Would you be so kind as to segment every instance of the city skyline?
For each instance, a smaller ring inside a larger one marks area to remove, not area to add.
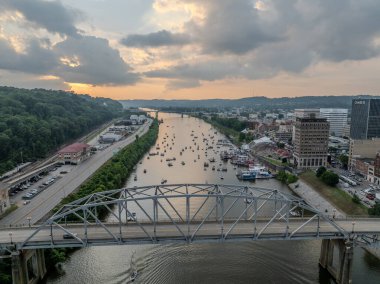
[[[374,0],[337,2],[325,1],[291,1],[277,0],[257,1],[139,0],[87,0],[37,1],[5,0],[0,5],[0,85],[33,88],[61,89],[116,99],[169,99],[238,98],[255,96],[280,97],[369,94],[378,96],[380,89],[377,78],[380,68],[380,30],[379,26],[380,6]]]

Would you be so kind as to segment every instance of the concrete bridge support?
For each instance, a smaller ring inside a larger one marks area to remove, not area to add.
[[[329,240],[327,239],[322,241],[320,259],[320,265],[328,271],[338,284],[351,284],[352,282],[351,278],[352,270],[353,248],[353,243],[349,241],[343,240]]]
[[[30,250],[18,251],[12,252],[12,274],[13,284],[35,284],[39,282],[45,275],[47,271],[45,264],[44,250],[40,249],[41,250]]]

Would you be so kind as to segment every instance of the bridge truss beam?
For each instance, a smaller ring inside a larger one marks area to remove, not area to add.
[[[232,185],[202,184],[176,184],[172,185],[158,185],[112,190],[92,194],[64,206],[45,222],[38,227],[23,243],[19,244],[19,249],[35,248],[41,246],[46,246],[46,232],[49,231],[49,247],[72,246],[84,247],[89,245],[110,244],[125,244],[133,242],[158,243],[168,241],[192,242],[212,240],[220,242],[239,239],[249,239],[253,240],[274,239],[346,238],[347,234],[327,216],[307,204],[300,198],[274,190],[256,187]],[[70,241],[64,240],[62,233],[70,236]]]

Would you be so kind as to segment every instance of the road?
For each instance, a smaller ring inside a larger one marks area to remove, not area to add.
[[[124,140],[120,141],[101,151],[74,168],[72,171],[64,176],[40,194],[33,198],[30,203],[14,211],[0,221],[0,227],[4,227],[25,225],[29,223],[28,217],[31,225],[37,222],[47,214],[66,196],[72,192],[96,171],[102,165],[113,156],[114,152],[126,146],[135,141],[135,136],[137,135],[141,136],[147,132],[152,122],[151,120],[144,124],[133,134]]]
[[[118,244],[120,235],[119,230],[121,229],[122,243],[154,242],[150,237],[154,239],[154,225],[151,223],[142,224],[149,236],[135,223],[124,224],[119,228],[118,224],[110,223],[105,225],[109,231],[117,237],[115,238],[102,227],[95,225],[88,225],[87,232],[88,240],[85,240],[84,225],[68,225],[63,227],[67,230],[77,234],[78,239],[63,239],[64,230],[54,226],[53,233],[53,246],[58,247],[70,244],[74,246],[86,246],[80,243],[80,239],[88,245],[103,245]],[[186,241],[186,237],[191,237],[198,227],[199,223],[191,223],[189,226],[185,223],[177,223],[178,228],[172,224],[167,222],[156,224],[156,239],[159,241],[167,241],[171,242],[180,241]],[[354,229],[355,233],[380,234],[380,219],[368,219],[356,220],[353,229],[353,220],[335,220],[336,224],[348,233]],[[1,229],[0,232],[0,244],[7,245],[14,243],[20,244],[24,241],[32,234],[36,227],[24,228]],[[269,227],[265,228],[267,221],[262,220],[257,222],[257,233],[264,229],[258,239],[285,239],[286,222],[282,221],[273,222]],[[243,221],[236,224],[236,227],[226,236],[227,232],[234,222],[225,222],[223,233],[226,238],[239,239],[252,239],[254,230],[253,221]],[[203,223],[199,230],[194,236],[193,241],[199,241],[216,240],[220,239],[222,232],[220,223],[215,222]],[[50,228],[44,228],[39,231],[27,244],[24,248],[28,248],[51,247]],[[319,223],[315,220],[310,222],[292,236],[292,239],[316,239],[316,229]],[[320,221],[320,234],[319,238],[342,238],[337,229],[329,223],[325,221]],[[298,218],[292,218],[289,222],[289,235],[293,232],[305,222]]]

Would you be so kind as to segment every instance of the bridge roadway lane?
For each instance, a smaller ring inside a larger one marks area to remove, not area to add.
[[[94,155],[93,156],[74,168],[74,169],[31,200],[29,204],[19,208],[1,220],[0,221],[0,227],[5,227],[21,225],[27,225],[28,223],[27,217],[31,217],[30,223],[33,224],[37,222],[47,214],[66,196],[76,189],[80,185],[108,160],[112,157],[114,151],[120,147],[122,148],[135,141],[135,137],[138,133],[139,137],[147,132],[152,121],[149,121],[144,124],[133,134],[127,138],[112,145]]]
[[[101,227],[92,225],[88,227],[88,245],[114,245],[118,243]],[[184,237],[173,224],[165,223],[158,223],[156,235],[159,241],[184,241]],[[122,225],[122,232],[123,242],[129,243],[148,242],[147,236],[137,224]],[[214,222],[204,223],[193,240],[217,240],[221,234],[221,228],[219,223]],[[380,234],[380,219],[355,220],[355,233]],[[252,238],[253,232],[253,222],[244,221],[238,223],[228,236],[228,238],[243,239]],[[266,228],[260,238],[284,239],[285,228],[286,224],[284,221],[276,221]],[[32,238],[29,248],[50,247],[50,229],[48,228],[42,230]],[[37,227],[25,228],[12,228],[12,239],[13,243],[22,243]],[[315,239],[317,221],[312,221],[294,235],[305,239]],[[72,239],[63,239],[64,230],[58,229],[54,229],[53,236],[56,247],[71,244],[78,247],[79,241]],[[334,238],[337,231],[332,225],[326,222],[321,222],[320,227],[320,238]],[[72,233],[77,233],[79,238],[84,238],[84,230],[83,226],[73,225],[69,225],[64,227]],[[10,244],[10,229],[0,229],[0,244]],[[352,220],[339,220],[335,223],[347,232],[352,232]],[[300,226],[303,222],[298,219],[292,219],[289,223],[289,234]],[[115,223],[110,223],[106,227],[114,234],[119,237],[119,226]],[[154,227],[152,223],[144,224],[145,229],[152,237]],[[187,224],[177,224],[186,236],[189,228]],[[257,223],[257,233],[265,226],[266,222],[261,221]],[[196,229],[198,225],[194,223],[190,225],[190,237]],[[233,222],[228,222],[224,224],[224,233],[226,233]]]

